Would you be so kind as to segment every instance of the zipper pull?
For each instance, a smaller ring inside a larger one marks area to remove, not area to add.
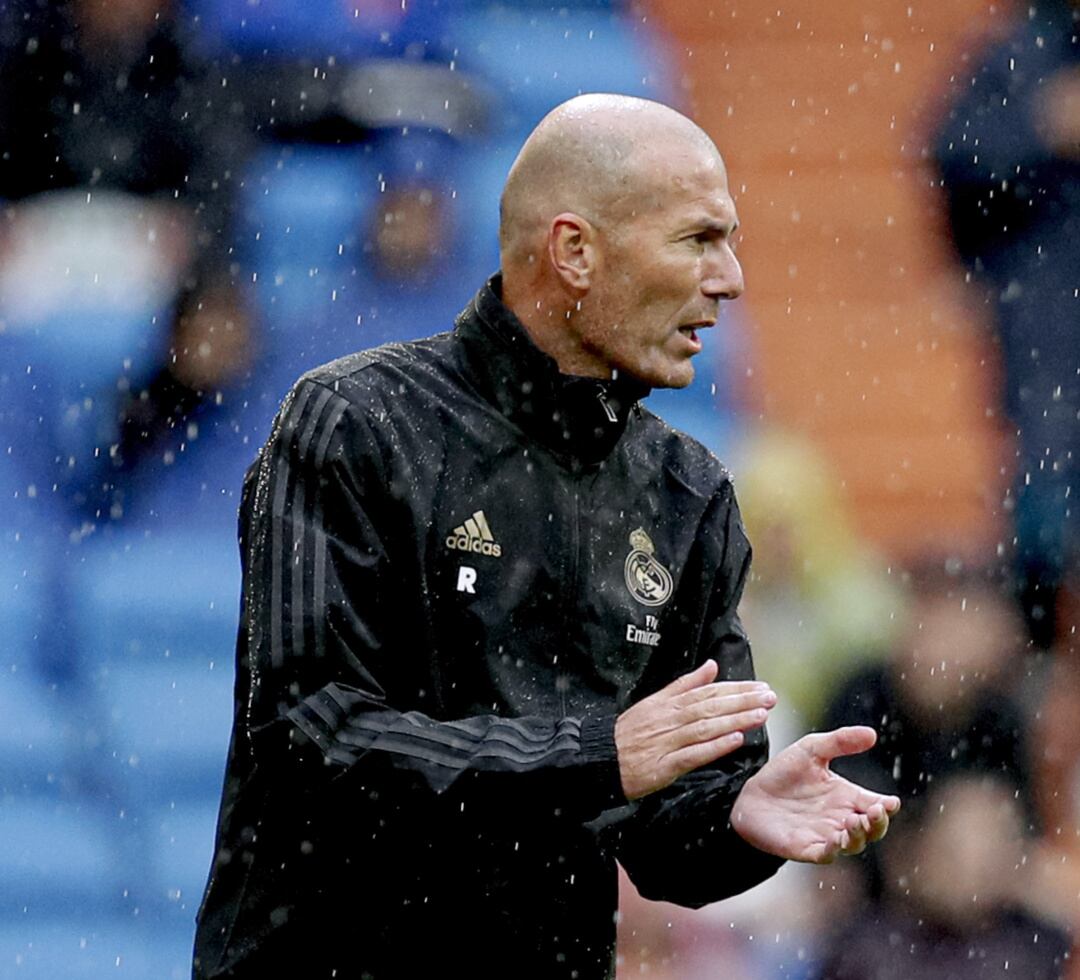
[[[618,416],[613,408],[607,400],[605,390],[601,387],[597,393],[597,397],[603,409],[608,420],[613,423],[618,422]]]

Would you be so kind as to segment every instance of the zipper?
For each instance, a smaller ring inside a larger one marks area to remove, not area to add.
[[[564,636],[572,636],[579,624],[574,612],[578,605],[576,601],[580,571],[581,523],[581,478],[576,474],[571,477],[568,502],[569,518],[568,566],[564,578],[563,607],[564,615]],[[558,686],[560,709],[564,715],[568,710],[566,692],[558,681],[560,674],[568,668],[560,662],[560,656],[557,652],[553,658],[553,665],[556,671],[556,682]]]
[[[609,422],[614,423],[618,421],[618,417],[615,411],[608,401],[606,396],[606,392],[603,387],[600,387],[597,393],[598,400]]]

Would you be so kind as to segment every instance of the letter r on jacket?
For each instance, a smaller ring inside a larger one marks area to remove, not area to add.
[[[467,566],[460,566],[458,572],[457,587],[457,591],[471,594],[475,594],[475,590],[474,585],[478,574],[474,568]]]

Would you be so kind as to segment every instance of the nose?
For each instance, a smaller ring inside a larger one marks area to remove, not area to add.
[[[744,280],[741,266],[729,243],[721,240],[708,255],[702,269],[701,291],[710,298],[731,300],[741,295],[744,289]]]

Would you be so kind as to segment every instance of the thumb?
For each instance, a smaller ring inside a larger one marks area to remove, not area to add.
[[[848,726],[824,733],[817,733],[805,736],[806,747],[819,761],[827,763],[838,757],[854,755],[868,750],[877,742],[877,732],[868,726]]]
[[[664,689],[667,694],[678,694],[686,692],[714,681],[718,674],[718,666],[715,660],[709,658],[700,666],[694,670],[675,679]]]

